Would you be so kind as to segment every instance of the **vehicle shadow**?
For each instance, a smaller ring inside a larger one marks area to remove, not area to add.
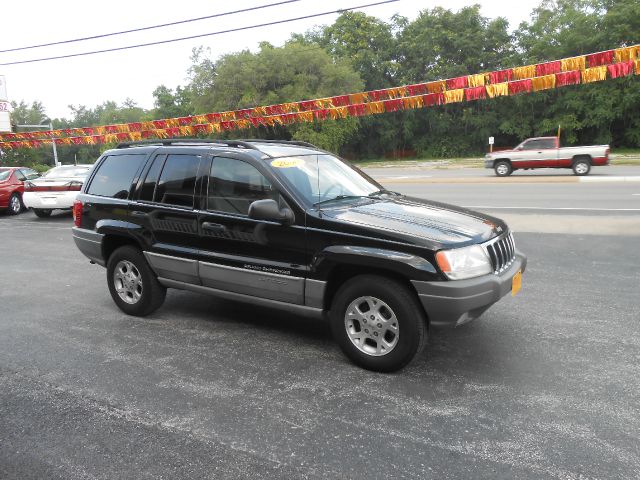
[[[203,322],[208,327],[220,325],[235,331],[244,330],[253,337],[273,338],[271,334],[276,333],[283,343],[304,343],[315,349],[326,350],[327,356],[340,355],[338,346],[333,341],[328,319],[307,317],[271,308],[254,306],[239,302],[182,291],[170,290],[162,309],[163,315],[173,318],[177,316]],[[403,374],[422,378],[426,375],[438,377],[433,381],[453,376],[500,383],[503,377],[513,370],[511,360],[515,354],[513,345],[509,342],[496,342],[496,329],[500,330],[501,321],[496,322],[494,318],[488,317],[457,328],[430,328],[428,343],[424,352],[403,370]],[[341,361],[349,362],[344,356]]]

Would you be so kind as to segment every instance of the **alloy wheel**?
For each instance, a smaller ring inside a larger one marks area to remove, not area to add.
[[[125,302],[133,305],[139,301],[143,292],[143,285],[141,273],[133,263],[127,260],[120,260],[114,269],[113,279],[116,291],[119,297]]]
[[[395,314],[388,304],[375,297],[369,296],[362,296],[352,301],[347,308],[344,317],[344,324],[348,337],[356,348],[367,355],[376,356],[388,355],[398,344],[399,332],[399,325]]]

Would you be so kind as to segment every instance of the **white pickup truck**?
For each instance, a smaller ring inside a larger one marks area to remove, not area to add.
[[[590,172],[591,166],[599,166],[608,165],[610,149],[608,145],[576,147],[560,147],[558,137],[539,137],[526,140],[513,149],[492,152],[486,155],[484,161],[485,167],[494,169],[497,176],[508,176],[517,169],[558,168],[571,168],[576,175],[586,175]]]

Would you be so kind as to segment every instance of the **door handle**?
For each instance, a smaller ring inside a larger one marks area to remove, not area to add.
[[[131,214],[132,216],[144,218],[142,217],[148,217],[148,213],[141,211],[132,211]]]
[[[201,227],[205,230],[213,232],[224,232],[227,230],[225,226],[221,224],[214,223],[208,222],[203,222]]]

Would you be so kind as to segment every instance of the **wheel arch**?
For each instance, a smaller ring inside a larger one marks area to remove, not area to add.
[[[577,154],[579,155],[574,155],[572,158],[572,167],[576,162],[580,160],[587,160],[591,165],[592,163],[592,156],[588,154]]]
[[[492,166],[494,168],[500,162],[507,162],[513,169],[513,165],[511,160],[512,159],[503,157],[504,158],[498,158],[494,159]]]
[[[418,298],[418,294],[411,280],[435,280],[439,278],[437,270],[429,260],[410,254],[366,247],[333,246],[326,249],[321,256],[316,266],[316,270],[326,279],[326,284],[323,299],[323,310],[328,311],[337,292],[348,280],[360,275],[378,275],[393,279],[405,286]]]
[[[131,245],[142,250],[141,246],[136,239],[129,235],[119,232],[106,232],[102,242],[102,254],[105,264],[106,264],[114,251],[123,246]]]

